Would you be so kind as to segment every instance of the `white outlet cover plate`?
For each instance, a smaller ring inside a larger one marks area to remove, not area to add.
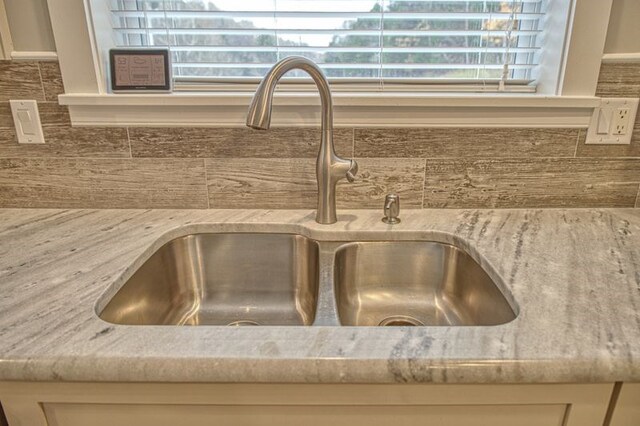
[[[634,126],[636,119],[640,98],[601,98],[599,107],[594,108],[593,114],[589,126],[585,143],[591,145],[629,145],[631,142]],[[614,115],[616,110],[622,108],[629,108],[630,112],[628,117],[627,130],[626,134],[622,135],[618,135],[614,134]],[[610,125],[608,134],[598,134],[597,132],[599,115],[601,110],[608,115]]]

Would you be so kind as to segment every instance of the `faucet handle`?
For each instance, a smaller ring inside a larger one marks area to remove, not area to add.
[[[358,165],[356,161],[354,160],[350,160],[351,162],[350,167],[346,174],[346,177],[349,182],[352,183],[356,180],[356,176],[358,171]]]

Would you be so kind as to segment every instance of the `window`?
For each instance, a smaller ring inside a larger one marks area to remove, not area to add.
[[[152,125],[243,126],[256,83],[271,65],[286,55],[302,54],[319,62],[332,81],[336,126],[465,126],[586,127],[599,100],[594,97],[609,19],[612,0],[211,0],[47,0],[66,92],[58,100],[68,106],[73,125]],[[176,72],[175,93],[149,93],[111,94],[108,83],[107,50],[117,46],[164,45],[171,46]],[[319,118],[318,95],[302,73],[285,78],[274,99],[274,125],[317,125]]]
[[[311,59],[320,65],[335,87],[343,84],[352,87],[357,85],[376,90],[402,86],[431,89],[446,87],[497,90],[534,91],[540,54],[545,7],[544,0],[214,0],[93,0],[109,3],[111,45],[117,47],[170,46],[176,88],[215,83],[256,83],[276,61],[291,55],[300,55]],[[300,82],[307,78],[305,74],[296,72],[287,75],[288,82]]]

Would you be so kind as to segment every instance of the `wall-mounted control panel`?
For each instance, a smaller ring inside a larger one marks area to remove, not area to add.
[[[33,100],[10,100],[10,104],[18,141],[21,144],[45,144],[38,108],[37,101]]]
[[[586,144],[619,145],[627,145],[631,143],[631,139],[636,118],[640,99],[636,98],[602,98],[599,106],[595,108],[590,123],[587,135]]]
[[[124,49],[110,49],[109,54],[111,88],[113,92],[135,92],[139,91],[164,92],[170,92],[172,87],[172,78],[171,74],[170,53],[167,48],[153,48],[137,49],[128,48]]]

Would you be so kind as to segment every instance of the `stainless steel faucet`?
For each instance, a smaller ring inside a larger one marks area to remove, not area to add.
[[[355,160],[349,160],[338,157],[335,153],[333,139],[333,110],[331,93],[328,81],[318,66],[312,61],[302,57],[292,56],[284,59],[275,64],[261,82],[254,96],[248,112],[246,123],[248,127],[256,129],[266,130],[270,128],[273,94],[276,86],[281,77],[290,70],[299,69],[309,74],[314,81],[320,94],[322,111],[321,130],[321,141],[316,164],[316,171],[318,191],[318,203],[316,221],[321,224],[331,224],[337,222],[336,207],[336,183],[345,177],[349,182],[353,182],[357,173],[358,166]]]

